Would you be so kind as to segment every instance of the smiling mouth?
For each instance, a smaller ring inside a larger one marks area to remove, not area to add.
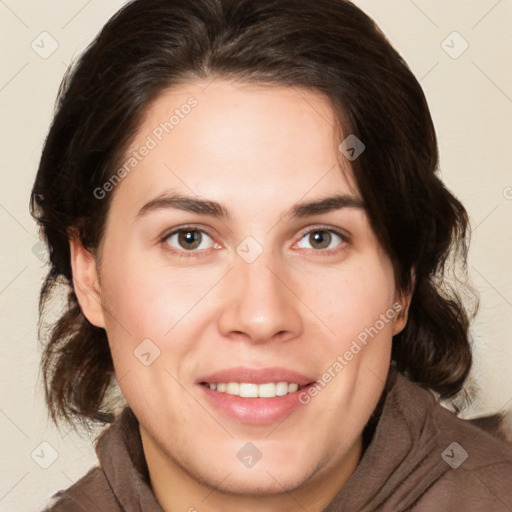
[[[296,392],[312,384],[302,385],[281,381],[279,382],[271,382],[259,384],[253,383],[226,382],[218,383],[213,383],[203,382],[200,384],[214,391],[246,398],[271,398],[283,396]]]

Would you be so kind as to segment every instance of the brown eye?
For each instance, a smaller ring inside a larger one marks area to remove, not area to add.
[[[200,245],[201,239],[201,235],[199,231],[194,231],[189,230],[185,231],[180,231],[178,238],[178,242],[182,248],[189,249],[196,249]]]
[[[347,242],[347,237],[336,230],[330,229],[317,228],[309,231],[303,235],[298,245],[301,248],[309,248],[323,252],[330,253],[331,250],[336,251],[340,245],[344,245],[344,242]],[[310,245],[310,247],[304,246],[304,240]]]
[[[324,249],[328,247],[332,238],[331,232],[323,231],[317,231],[309,233],[309,241],[313,246],[313,248],[318,249]]]
[[[167,236],[165,238],[165,242],[175,250],[179,252],[181,250],[187,251],[189,252],[198,249],[210,249],[213,245],[211,238],[207,233],[202,230],[191,228],[182,228],[176,230]],[[208,244],[208,239],[210,239],[210,244]]]

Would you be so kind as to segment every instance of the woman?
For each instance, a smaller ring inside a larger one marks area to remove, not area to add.
[[[507,443],[457,417],[437,402],[461,392],[472,362],[467,328],[471,317],[444,275],[452,253],[465,265],[468,220],[463,206],[439,181],[436,137],[426,101],[417,80],[371,19],[349,2],[340,0],[133,0],[111,19],[65,79],[32,194],[32,210],[48,242],[52,266],[41,294],[42,309],[58,283],[69,285],[69,304],[47,339],[42,364],[50,413],[54,421],[112,423],[95,446],[101,464],[57,497],[49,510],[158,511],[212,511],[507,510],[511,503],[512,449]]]

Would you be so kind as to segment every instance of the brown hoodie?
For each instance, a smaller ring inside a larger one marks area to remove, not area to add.
[[[384,396],[372,437],[355,471],[324,512],[405,512],[512,512],[512,445],[461,419],[438,404],[432,393],[391,370],[390,389]],[[137,420],[131,409],[127,406],[118,418],[98,439],[95,449],[101,466],[95,467],[68,489],[57,493],[45,512],[163,512],[149,485],[148,470],[141,443]]]

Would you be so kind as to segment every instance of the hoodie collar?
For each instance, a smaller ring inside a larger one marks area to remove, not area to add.
[[[389,379],[392,383],[391,388],[385,394],[381,413],[370,443],[363,455],[356,469],[347,482],[323,512],[359,511],[364,512],[374,511],[385,504],[388,509],[397,512],[408,510],[417,499],[450,468],[439,455],[443,449],[443,440],[436,422],[432,420],[431,410],[439,405],[431,392],[413,383],[391,367]]]

